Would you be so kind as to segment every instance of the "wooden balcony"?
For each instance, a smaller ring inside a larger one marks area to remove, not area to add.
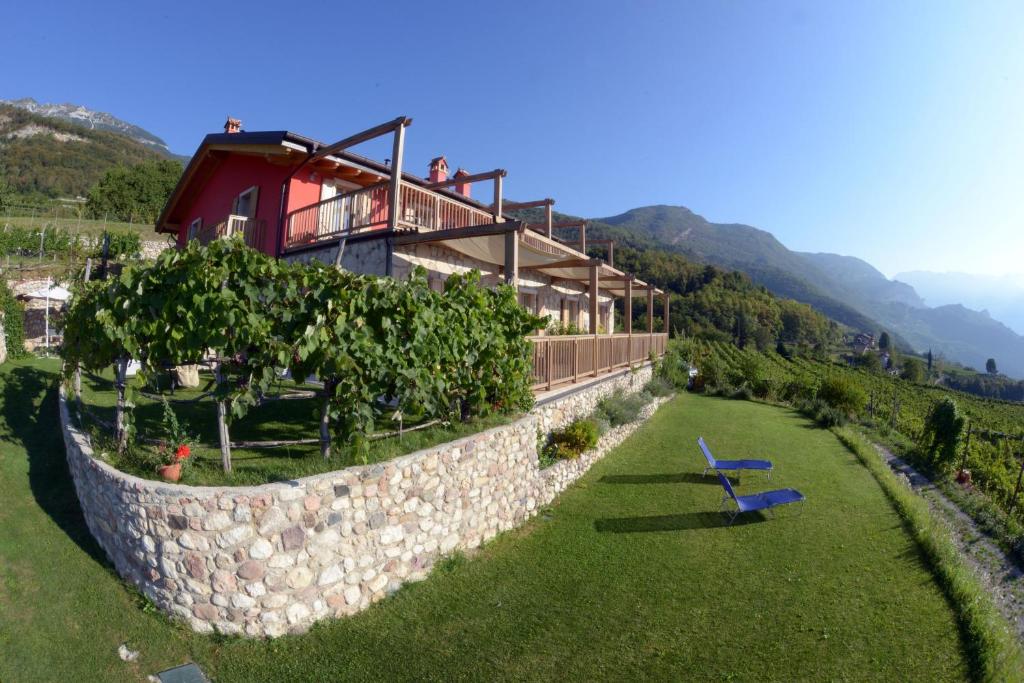
[[[392,188],[388,181],[333,197],[289,213],[286,222],[285,250],[336,240],[345,235],[352,235],[388,227]],[[400,186],[396,228],[418,232],[430,232],[492,224],[498,221],[495,215],[478,207],[404,181]]]
[[[646,361],[653,355],[658,358],[664,355],[668,337],[667,333],[636,333],[630,334],[595,335],[535,336],[529,337],[533,347],[532,362],[532,386],[535,391],[546,391],[560,385],[581,381],[617,369]]]
[[[205,227],[194,236],[201,244],[205,245],[217,239],[238,235],[242,235],[246,245],[253,248],[259,249],[263,242],[266,231],[266,221],[238,215],[230,215],[223,220]]]

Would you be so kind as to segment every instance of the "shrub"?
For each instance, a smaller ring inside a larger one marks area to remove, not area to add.
[[[732,390],[728,397],[735,400],[752,400],[754,397],[754,393],[749,385],[745,383],[740,386]]]
[[[557,459],[576,459],[583,453],[595,447],[599,438],[599,427],[595,421],[590,419],[581,419],[573,422],[563,428],[552,432],[542,450],[545,461],[553,461]]]
[[[923,435],[924,444],[935,463],[943,470],[953,466],[966,423],[966,418],[960,411],[956,402],[951,398],[945,397],[933,405],[925,420],[925,427]]]
[[[604,398],[599,403],[595,415],[606,420],[612,427],[616,427],[633,422],[638,418],[641,410],[649,401],[649,395],[646,401],[641,393],[626,396],[615,395]]]
[[[863,408],[867,401],[867,396],[862,388],[848,377],[837,375],[830,375],[823,380],[817,392],[817,398],[824,402],[834,409],[841,411],[848,415],[855,415]]]
[[[798,379],[790,380],[784,384],[780,392],[780,398],[785,401],[795,404],[813,400],[818,392],[818,385],[812,380]]]
[[[23,308],[6,284],[6,280],[0,278],[0,320],[5,332],[7,353],[8,357],[13,358],[19,357],[25,354],[24,343],[24,333]]]
[[[645,392],[654,397],[662,397],[667,396],[673,393],[674,387],[672,383],[660,376],[654,376],[644,387]]]

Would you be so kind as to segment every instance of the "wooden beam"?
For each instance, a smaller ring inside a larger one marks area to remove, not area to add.
[[[319,148],[312,158],[317,159],[333,154],[358,144],[404,128],[412,124],[412,118],[401,116],[393,120],[366,130],[327,146]]]
[[[586,236],[586,232],[587,224],[585,220],[580,226],[579,230],[580,238],[580,247],[579,251],[585,254],[587,245]]]
[[[602,265],[600,259],[588,259],[571,259],[538,266],[530,266],[530,269],[535,270],[558,269],[576,267],[590,267]]]
[[[553,200],[552,203],[546,207],[545,218],[545,231],[548,238],[553,238]]]
[[[458,184],[469,183],[499,178],[503,178],[507,176],[507,172],[503,169],[495,169],[495,170],[483,173],[463,176],[453,176],[444,181],[428,184],[421,187],[424,189],[431,190],[440,189]]]
[[[598,304],[600,277],[599,272],[600,267],[595,265],[590,267],[589,298],[589,313],[590,317],[589,324],[589,332],[596,335],[598,332],[598,316],[599,308]]]
[[[556,200],[549,198],[544,199],[524,202],[507,202],[503,204],[503,209],[506,211],[511,211],[544,206],[549,207],[554,205],[555,201]]]
[[[409,233],[393,236],[394,245],[405,245],[427,243],[496,235],[519,232],[522,228],[522,223],[515,221],[506,222],[421,233]]]

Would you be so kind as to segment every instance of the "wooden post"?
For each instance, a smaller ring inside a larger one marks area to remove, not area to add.
[[[545,211],[546,215],[546,235],[549,239],[553,237],[553,209],[552,204],[549,203],[546,207]]]
[[[397,227],[401,205],[401,180],[404,150],[404,140],[405,124],[403,123],[395,128],[394,132],[390,187],[388,227],[391,231]],[[226,471],[230,471],[229,467]]]
[[[493,180],[494,199],[493,204],[495,222],[499,223],[504,221],[502,216],[503,206],[502,190],[503,184],[503,179],[501,175],[496,175]]]
[[[579,339],[574,337],[573,342],[573,380],[576,384],[579,380]]]
[[[607,247],[608,251],[608,258],[607,262],[609,266],[614,267],[614,242],[609,240]]]
[[[227,423],[227,404],[225,400],[219,400],[216,402],[217,410],[217,415],[218,433],[222,460],[222,464],[224,472],[232,472],[229,429]],[[223,381],[222,363],[219,360],[215,362],[215,377],[218,388],[222,387]]]
[[[329,414],[330,402],[335,390],[336,382],[329,379],[324,381],[324,391],[323,402],[321,407],[320,424],[321,456],[326,460],[330,458],[331,452],[330,415]]]
[[[627,343],[626,362],[628,366],[632,367],[632,358],[633,354],[632,341],[632,279],[628,277],[625,281],[624,319],[624,326],[627,336]]]
[[[599,335],[595,334],[593,336],[593,350],[592,371],[592,375],[597,377],[600,366],[600,362],[599,358],[600,352],[600,340]]]
[[[663,294],[663,313],[664,317],[663,326],[663,330],[666,335],[670,333],[670,293],[666,290]]]
[[[546,368],[547,390],[551,391],[553,378],[553,361],[554,345],[551,339],[548,338],[546,346]]]
[[[650,335],[653,335],[653,321],[654,291],[652,286],[648,285],[647,294],[647,317],[648,331]]]
[[[514,231],[509,231],[505,235],[504,282],[516,288],[518,287],[518,269],[519,265],[518,232]]]
[[[125,416],[126,404],[126,378],[127,368],[129,360],[127,356],[123,356],[117,360],[116,367],[116,384],[117,398],[115,420],[115,431],[118,451],[123,452],[127,446],[127,428]]]
[[[599,266],[595,265],[590,267],[590,276],[588,293],[589,299],[589,333],[593,335],[598,334],[599,298]]]
[[[586,250],[587,246],[586,241],[586,230],[587,224],[585,221],[580,224],[579,230],[580,238],[580,252],[586,255]]]

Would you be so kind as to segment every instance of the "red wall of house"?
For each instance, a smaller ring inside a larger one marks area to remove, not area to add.
[[[266,229],[260,250],[275,256],[279,239],[277,233],[282,185],[292,169],[286,166],[270,164],[263,157],[233,154],[222,162],[213,175],[204,185],[190,206],[185,210],[178,236],[179,246],[184,244],[189,225],[197,218],[202,218],[204,228],[226,219],[231,211],[234,199],[242,192],[255,185],[259,188],[256,213],[256,218],[265,221]],[[319,181],[317,181],[313,200],[305,202],[293,199],[288,202],[292,207],[319,200]],[[304,190],[303,198],[312,191]]]

